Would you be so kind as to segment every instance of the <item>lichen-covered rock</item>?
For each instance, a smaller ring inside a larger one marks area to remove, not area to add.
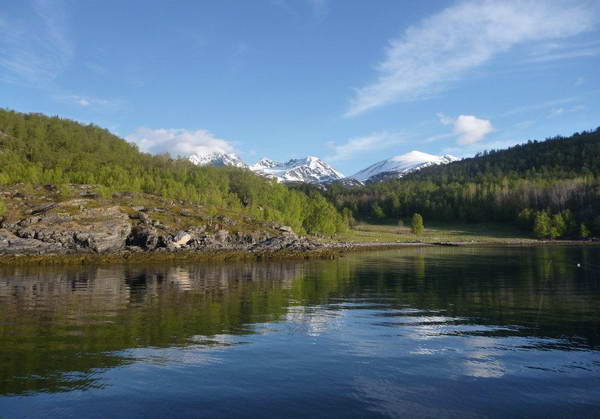
[[[0,254],[13,256],[16,255],[42,255],[52,253],[64,253],[67,251],[60,244],[54,243],[46,243],[35,239],[18,237],[11,232],[5,229],[0,229]]]
[[[15,235],[23,239],[33,239],[44,243],[57,244],[64,248],[79,248],[88,249],[98,252],[104,252],[118,250],[124,247],[125,242],[131,231],[131,226],[128,215],[120,211],[118,207],[90,209],[81,214],[73,215],[62,213],[58,213],[28,218],[19,222]],[[30,242],[32,246],[36,243]]]

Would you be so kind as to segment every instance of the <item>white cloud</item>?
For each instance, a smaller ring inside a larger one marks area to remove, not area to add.
[[[464,76],[469,71],[488,62],[497,55],[519,44],[560,39],[569,37],[591,29],[596,22],[597,6],[592,2],[575,2],[568,0],[539,1],[533,0],[470,0],[461,2],[423,21],[418,25],[409,27],[399,39],[394,39],[389,42],[384,60],[377,65],[379,76],[375,82],[357,90],[345,116],[354,116],[371,109],[402,100],[415,100],[444,89]]]
[[[385,132],[378,132],[367,136],[352,138],[342,144],[337,144],[329,141],[328,146],[333,150],[333,154],[327,157],[326,160],[332,161],[347,160],[353,157],[358,153],[362,153],[384,148],[393,145],[404,142],[405,138],[402,134]]]
[[[234,152],[234,148],[230,141],[214,137],[211,133],[205,130],[197,130],[193,131],[182,129],[152,129],[144,127],[140,127],[133,133],[125,137],[129,141],[136,143],[142,151],[156,154],[168,152],[173,156],[188,156],[196,153],[219,152],[229,153]]]
[[[456,142],[460,145],[470,145],[480,141],[488,134],[494,130],[490,120],[480,119],[472,115],[459,115],[456,119],[452,119],[442,114],[438,114],[441,122],[445,125],[452,125],[454,134],[458,136],[458,141]]]
[[[19,83],[38,86],[50,82],[63,72],[71,62],[74,53],[72,45],[67,35],[68,20],[63,1],[36,0],[31,2],[30,14],[26,19],[5,15],[0,18],[0,79],[6,82]]]

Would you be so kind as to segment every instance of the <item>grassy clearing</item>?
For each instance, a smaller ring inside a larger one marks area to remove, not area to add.
[[[411,231],[409,226],[401,226],[386,224],[361,224],[352,227],[348,232],[337,235],[336,240],[352,242],[421,242],[425,243],[448,242],[506,243],[514,242],[535,241],[532,236],[510,225],[488,223],[482,224],[450,224],[434,223],[426,224],[423,234],[417,237]]]

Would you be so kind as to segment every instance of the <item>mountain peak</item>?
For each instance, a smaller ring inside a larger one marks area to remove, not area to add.
[[[415,150],[410,151],[410,152],[392,157],[386,160],[380,161],[353,175],[352,178],[359,180],[363,182],[367,182],[387,178],[399,178],[409,173],[433,165],[446,164],[459,159],[450,155],[439,156]]]
[[[197,152],[188,157],[192,163],[201,166],[209,165],[217,167],[233,166],[234,167],[246,168],[247,166],[237,154],[218,151],[208,151],[204,152]]]
[[[304,182],[313,183],[326,182],[341,179],[345,176],[332,168],[329,164],[318,158],[313,156],[309,156],[304,158],[291,159],[285,163],[277,162],[267,158],[263,158],[253,165],[249,169],[260,175],[275,179],[279,182]]]

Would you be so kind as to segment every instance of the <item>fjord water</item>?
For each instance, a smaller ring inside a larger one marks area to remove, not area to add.
[[[137,265],[38,268],[16,267],[0,269],[0,417],[158,417],[505,417],[509,416],[600,417],[600,247],[555,247],[543,248],[422,248],[354,254],[338,260],[241,264]]]

